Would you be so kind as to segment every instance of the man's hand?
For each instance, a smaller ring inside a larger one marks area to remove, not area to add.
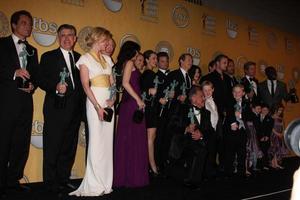
[[[194,124],[190,124],[190,125],[186,127],[186,131],[184,132],[189,133],[195,132],[194,131],[196,127],[196,125]]]
[[[178,95],[178,100],[183,103],[187,97],[186,95],[180,95],[179,97]]]
[[[29,86],[28,88],[18,88],[21,90],[25,92],[30,93],[34,90],[34,87],[32,83],[30,81]]]
[[[57,90],[59,94],[62,94],[66,93],[67,87],[68,86],[65,82],[65,84],[58,83],[56,87],[56,91]]]
[[[165,105],[168,101],[168,100],[164,98],[160,98],[159,101],[160,104]]]
[[[232,125],[231,123],[231,130],[235,131],[238,130],[239,127],[237,123],[233,123]]]
[[[201,130],[197,129],[191,133],[193,134],[191,135],[193,140],[198,140],[203,139],[203,134],[199,131]]]
[[[18,77],[22,78],[23,80],[30,79],[30,75],[28,71],[25,69],[17,69],[15,72],[15,76]]]

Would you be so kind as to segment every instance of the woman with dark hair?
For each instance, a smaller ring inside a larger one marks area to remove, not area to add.
[[[113,185],[116,187],[139,187],[147,185],[149,183],[148,172],[148,162],[147,139],[145,123],[143,119],[140,124],[133,121],[133,115],[137,109],[144,109],[145,105],[141,98],[140,81],[140,71],[135,67],[134,63],[138,55],[138,51],[140,50],[140,46],[136,42],[127,41],[121,48],[118,57],[118,61],[116,65],[116,69],[123,73],[122,78],[122,86],[124,87],[124,91],[120,105],[119,116],[117,130],[115,137],[114,156],[114,176]]]
[[[192,85],[195,85],[200,86],[200,80],[202,73],[201,69],[200,67],[196,65],[192,65],[190,69],[189,68],[188,73],[192,80]]]
[[[152,70],[156,67],[157,63],[157,56],[155,52],[151,50],[148,50],[144,52],[144,60],[145,70],[142,75],[141,80],[141,85],[142,93],[146,95],[147,99],[145,102],[146,105],[145,110],[145,116],[147,132],[148,143],[149,163],[151,168],[151,172],[155,175],[159,174],[158,173],[158,170],[156,164],[154,156],[154,143],[156,136],[157,125],[157,121],[156,106],[157,106],[155,97],[157,90],[157,88],[155,88],[155,84],[154,82],[156,75],[154,71]]]

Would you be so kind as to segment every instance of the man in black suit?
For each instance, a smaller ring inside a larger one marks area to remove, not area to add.
[[[184,182],[187,187],[197,188],[201,182],[204,174],[205,168],[209,171],[207,168],[211,167],[211,162],[209,158],[210,152],[210,144],[214,136],[214,130],[211,124],[210,119],[210,112],[205,109],[205,101],[204,96],[200,87],[198,86],[193,86],[189,92],[189,99],[191,104],[185,111],[182,116],[177,116],[177,120],[173,121],[173,126],[174,137],[172,138],[172,142],[170,150],[170,158],[178,159],[184,156],[188,163],[189,169],[188,175]]]
[[[259,93],[262,102],[268,105],[272,112],[275,107],[281,103],[282,103],[282,100],[288,101],[289,100],[289,96],[287,90],[286,84],[284,82],[277,80],[277,72],[275,68],[271,66],[270,66],[265,69],[265,73],[267,77],[267,80],[263,81],[264,82],[259,83],[258,88]]]
[[[200,82],[201,84],[205,81],[209,81],[214,84],[213,85],[214,87],[213,98],[216,104],[219,116],[219,120],[218,121],[216,130],[217,136],[217,151],[219,158],[219,168],[221,172],[224,170],[224,164],[225,160],[224,156],[224,152],[223,129],[223,123],[227,108],[231,105],[231,103],[233,100],[231,88],[231,80],[229,76],[225,73],[227,68],[228,62],[228,58],[226,55],[220,54],[215,58],[216,68],[214,71],[201,78]]]
[[[233,60],[229,58],[228,59],[228,63],[226,71],[227,75],[230,77],[230,81],[231,91],[232,89],[235,85],[239,83],[235,76],[235,64]]]
[[[43,143],[43,178],[50,190],[54,191],[58,191],[58,188],[69,187],[73,189],[69,182],[72,167],[74,162],[78,138],[78,134],[83,107],[83,92],[80,80],[79,69],[74,65],[81,55],[73,50],[76,40],[76,30],[74,26],[67,24],[63,24],[58,29],[57,33],[60,47],[57,49],[44,53],[41,58],[40,69],[40,86],[46,93],[43,110],[44,118]],[[69,73],[68,74],[63,82],[61,79],[64,71]]]
[[[245,91],[245,96],[251,104],[260,103],[260,100],[258,94],[258,81],[255,77],[256,73],[256,63],[251,61],[249,61],[244,64],[244,70],[245,76],[241,79],[241,83],[244,85]]]
[[[11,17],[11,26],[13,34],[7,37],[0,39],[0,89],[1,93],[0,104],[0,125],[1,129],[0,140],[0,195],[5,192],[6,186],[15,188],[16,189],[26,189],[19,184],[19,179],[23,178],[23,173],[29,152],[32,125],[33,111],[33,103],[32,94],[37,86],[36,81],[36,73],[38,66],[38,59],[37,50],[26,41],[26,38],[31,35],[33,20],[31,14],[25,10],[21,10],[14,13]]]
[[[169,98],[170,97],[165,107],[169,108],[168,110],[168,114],[167,118],[168,118],[166,126],[165,140],[164,142],[166,146],[164,147],[169,150],[171,139],[173,136],[174,132],[172,131],[173,127],[173,122],[178,116],[182,116],[188,106],[188,100],[187,96],[188,92],[191,87],[192,83],[192,81],[188,74],[188,70],[191,68],[193,60],[192,59],[192,55],[187,53],[183,53],[179,58],[178,61],[179,65],[179,69],[173,71],[168,74],[167,78],[166,87],[169,87],[170,90],[175,90],[170,92]],[[181,88],[185,84],[185,90],[184,92]],[[174,83],[176,84],[173,86],[175,87],[171,88]]]
[[[157,58],[158,64],[157,62],[158,70],[155,76],[158,76],[159,83],[156,94],[158,102],[157,111],[158,116],[157,135],[155,142],[155,154],[156,163],[157,163],[160,170],[161,171],[163,171],[163,164],[164,162],[167,158],[167,150],[165,142],[164,144],[166,133],[166,127],[168,112],[167,101],[168,103],[168,96],[166,99],[165,96],[167,94],[163,93],[167,86],[167,76],[169,72],[169,57],[167,53],[165,52],[160,52],[157,54]]]

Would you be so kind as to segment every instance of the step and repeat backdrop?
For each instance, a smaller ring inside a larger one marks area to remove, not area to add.
[[[75,49],[82,54],[87,50],[84,39],[92,26],[103,26],[112,32],[117,45],[113,58],[116,59],[120,46],[129,39],[138,42],[142,47],[142,51],[149,49],[168,52],[170,56],[170,65],[172,70],[177,67],[177,60],[181,53],[188,52],[193,55],[195,64],[200,66],[204,74],[207,72],[207,65],[218,53],[224,53],[234,60],[236,65],[236,76],[243,76],[243,64],[250,60],[257,63],[257,77],[261,80],[265,79],[264,70],[266,66],[271,65],[277,68],[279,79],[285,81],[289,87],[295,87],[299,89],[300,69],[300,37],[265,25],[223,12],[211,9],[183,0],[52,0],[11,0],[7,1],[0,1],[0,37],[6,36],[11,33],[9,20],[12,13],[22,9],[28,10],[33,15],[34,19],[32,36],[29,38],[29,42],[38,49],[38,55],[58,47],[56,31],[60,24],[67,23],[75,25],[78,32],[78,41]],[[43,120],[42,109],[44,97],[44,92],[38,88],[34,95],[34,117],[32,127],[32,133],[30,154],[25,171],[24,182],[31,182],[42,181],[42,142]],[[82,177],[84,173],[85,157],[85,135],[83,125],[80,132],[76,161],[72,173],[73,178]],[[286,123],[300,116],[300,105],[287,103],[285,113]]]

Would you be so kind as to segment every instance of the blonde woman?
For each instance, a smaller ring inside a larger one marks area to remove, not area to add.
[[[109,87],[113,84],[112,71],[112,66],[113,64],[111,58],[101,53],[107,47],[108,42],[112,35],[109,31],[101,27],[95,27],[86,38],[87,45],[90,47],[90,51],[82,56],[77,63],[79,67],[81,80],[87,98],[86,105],[87,118],[89,130],[89,140],[87,160],[85,175],[79,188],[69,195],[84,196],[98,196],[112,192],[113,170],[113,140],[114,118],[110,122],[104,121],[104,117],[107,113],[104,108],[109,107],[113,108],[114,100],[110,99],[110,92]]]

